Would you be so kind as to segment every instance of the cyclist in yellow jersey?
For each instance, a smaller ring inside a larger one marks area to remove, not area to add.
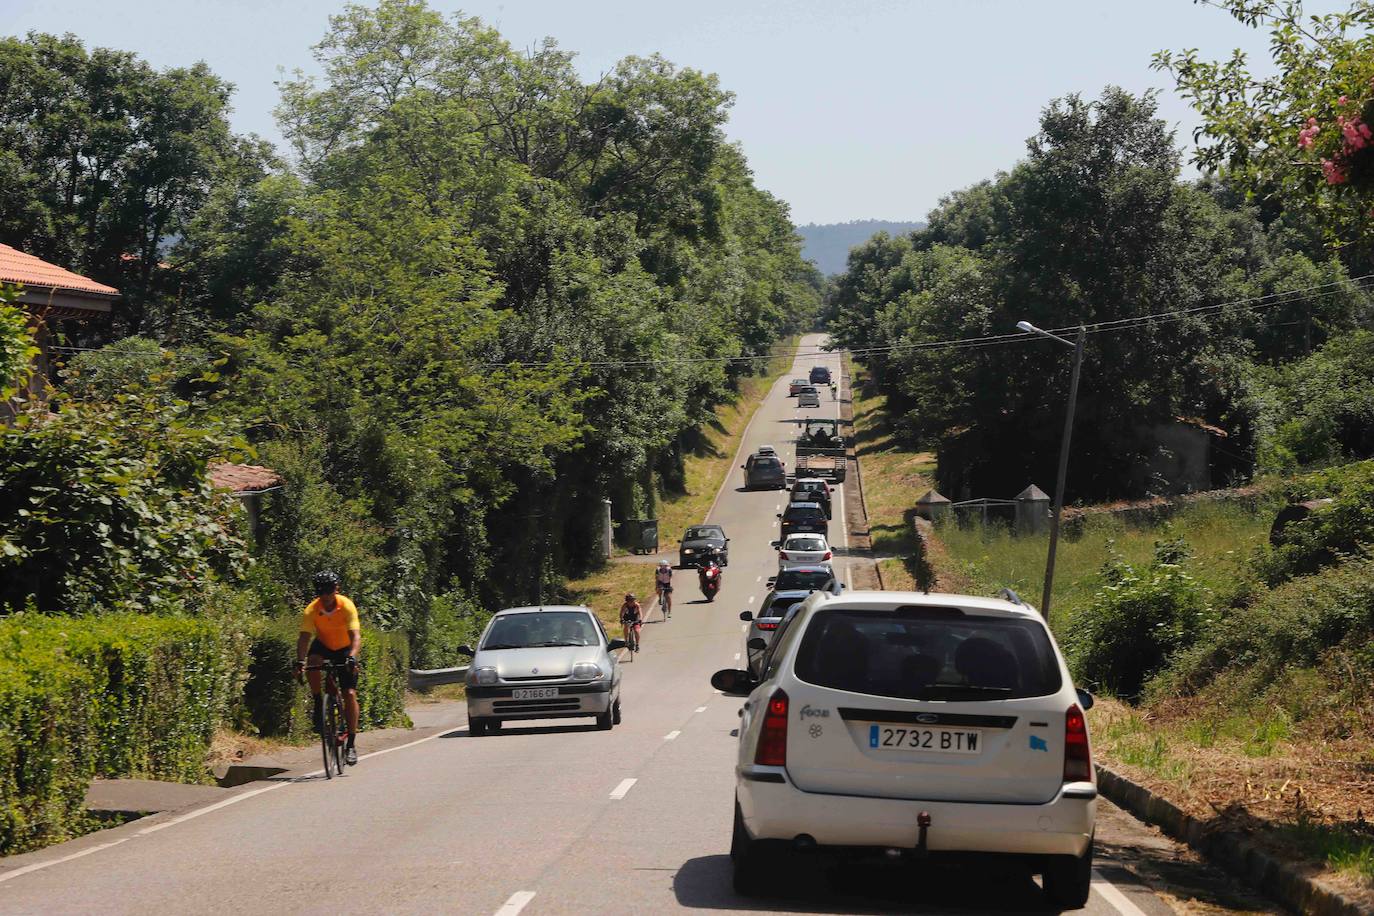
[[[308,659],[312,668],[326,661],[347,666],[334,674],[342,695],[348,731],[345,759],[350,766],[357,763],[355,744],[359,715],[357,696],[357,660],[361,639],[359,618],[356,606],[349,598],[338,593],[339,578],[335,572],[321,571],[312,580],[317,597],[303,611],[298,639],[296,669],[298,675]],[[313,700],[313,725],[317,734],[322,728],[323,706],[321,670],[306,671]]]

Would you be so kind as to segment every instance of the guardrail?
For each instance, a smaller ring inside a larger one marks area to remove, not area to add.
[[[424,670],[409,669],[408,676],[408,686],[412,689],[425,689],[443,685],[464,682],[468,673],[469,665],[448,668]]]

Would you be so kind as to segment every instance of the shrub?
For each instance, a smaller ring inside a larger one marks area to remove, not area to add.
[[[1331,505],[1285,527],[1279,544],[1259,558],[1258,566],[1263,576],[1272,586],[1297,576],[1309,575],[1346,557],[1361,553],[1374,543],[1374,461],[1367,461],[1306,476],[1290,486],[1290,497],[1299,500],[1330,496],[1333,500]]]
[[[17,614],[0,622],[0,854],[17,851],[68,838],[82,821],[85,789],[91,778],[137,776],[195,781],[205,777],[204,758],[211,736],[238,703],[243,682],[246,635],[240,630],[199,618],[120,615],[81,618]]]
[[[296,683],[292,676],[299,619],[295,615],[255,624],[249,651],[248,676],[244,691],[245,713],[259,734],[303,739],[309,736],[311,707],[308,689]],[[406,636],[402,633],[377,630],[364,625],[360,657],[362,672],[359,682],[360,728],[365,729],[409,724],[404,708],[409,662]]]
[[[1154,559],[1147,565],[1133,565],[1113,558],[1102,570],[1107,583],[1075,618],[1073,632],[1067,641],[1076,678],[1098,689],[1133,699],[1139,695],[1146,680],[1163,668],[1174,653],[1190,645],[1211,615],[1210,594],[1182,567],[1187,551],[1182,541],[1157,542]]]
[[[413,656],[412,663],[415,668],[437,668],[455,666],[464,663],[457,650],[460,645],[475,643],[492,614],[455,591],[432,598],[428,614],[423,617],[412,637]]]

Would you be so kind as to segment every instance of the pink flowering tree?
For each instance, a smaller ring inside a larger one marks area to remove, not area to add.
[[[1334,248],[1374,249],[1374,64],[1374,1],[1356,0],[1347,11],[1319,16],[1306,15],[1299,0],[1221,0],[1215,3],[1244,25],[1269,31],[1275,75],[1262,79],[1252,76],[1245,54],[1237,51],[1227,61],[1201,61],[1195,51],[1159,52],[1153,66],[1172,74],[1180,91],[1202,117],[1202,126],[1196,131],[1194,160],[1202,170],[1216,173],[1257,200],[1287,208],[1302,207],[1306,216],[1321,227]]]

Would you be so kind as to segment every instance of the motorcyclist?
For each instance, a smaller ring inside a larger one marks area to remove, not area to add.
[[[704,596],[709,600],[713,600],[715,592],[719,590],[721,582],[721,570],[713,554],[698,568],[699,586]]]

